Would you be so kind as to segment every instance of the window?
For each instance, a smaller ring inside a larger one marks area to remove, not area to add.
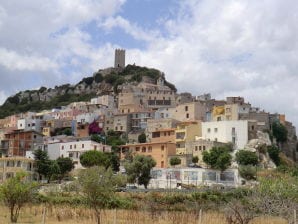
[[[221,121],[221,117],[217,117],[217,121]]]
[[[252,125],[251,129],[254,130],[254,126]]]
[[[82,148],[84,148],[84,144],[82,144]]]
[[[148,148],[148,152],[152,152],[152,147],[150,145]]]
[[[203,151],[207,150],[206,149],[206,146],[203,146]]]
[[[198,151],[198,146],[195,146],[195,151]]]
[[[94,146],[94,150],[97,150],[97,146]]]
[[[70,152],[69,155],[70,159],[71,158],[73,157],[73,153]]]
[[[140,147],[136,147],[135,151],[138,151],[136,152],[140,151]]]
[[[64,147],[64,146],[62,146],[61,148],[63,151]]]
[[[217,133],[218,129],[219,128],[214,128],[214,132]]]
[[[211,131],[210,127],[209,129],[208,127],[207,132],[210,133]]]
[[[161,161],[161,168],[164,168],[164,161]]]
[[[123,130],[123,126],[120,126],[120,130]]]
[[[185,106],[185,111],[188,111],[188,106]]]
[[[235,144],[236,142],[236,137],[232,137],[232,143]]]
[[[164,145],[162,145],[161,148],[162,151],[164,151]]]
[[[215,138],[215,142],[219,141],[217,140],[219,139]]]
[[[146,152],[146,147],[142,147],[142,152]]]
[[[186,118],[189,118],[189,113],[187,113],[186,116]]]
[[[76,149],[76,143],[74,146],[74,149]]]
[[[202,146],[199,146],[199,151],[203,150],[202,149]]]

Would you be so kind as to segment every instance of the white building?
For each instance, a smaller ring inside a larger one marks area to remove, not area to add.
[[[87,151],[94,150],[100,151],[103,152],[111,152],[111,146],[105,145],[95,142],[91,140],[78,140],[80,141],[59,142],[47,144],[45,147],[45,149],[48,153],[50,159],[54,160],[60,157],[64,157],[63,158],[67,157],[71,158],[74,162],[75,166],[75,170],[76,169],[82,168],[82,166],[79,159],[81,154],[82,154]]]
[[[249,133],[249,125],[247,120],[237,120],[233,121],[222,121],[206,122],[202,122],[202,136],[203,138],[208,140],[226,143],[230,142],[234,144],[235,149],[242,149],[248,143],[249,137],[248,139]]]

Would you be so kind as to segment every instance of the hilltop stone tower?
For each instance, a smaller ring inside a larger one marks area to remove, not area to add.
[[[125,50],[123,49],[116,49],[115,52],[115,56],[114,67],[117,68],[124,68],[125,66]]]

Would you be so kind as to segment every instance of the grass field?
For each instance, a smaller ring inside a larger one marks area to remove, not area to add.
[[[66,206],[59,206],[53,207],[48,205],[47,207],[41,206],[28,206],[22,209],[21,212],[18,223],[43,223],[43,219],[48,224],[77,224],[75,223],[83,224],[96,223],[93,211],[85,208],[74,208]],[[152,214],[147,212],[134,210],[105,210],[102,215],[102,224],[122,224],[126,223],[133,224],[153,224],[151,223],[160,224],[199,224],[200,220],[197,214],[184,212],[164,212],[157,214]],[[223,213],[207,212],[202,211],[202,215],[201,224],[226,224],[225,217]],[[251,222],[251,224],[287,224],[286,220],[276,217],[258,217]],[[9,213],[7,207],[0,206],[0,224],[9,223]],[[46,214],[43,218],[43,211],[46,210]]]

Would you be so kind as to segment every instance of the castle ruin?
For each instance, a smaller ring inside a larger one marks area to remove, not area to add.
[[[115,55],[114,68],[124,68],[125,66],[125,50],[123,49],[116,49],[115,51]]]

